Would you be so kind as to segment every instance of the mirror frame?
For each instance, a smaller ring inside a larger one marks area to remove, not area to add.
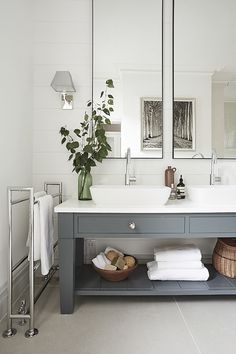
[[[163,21],[164,11],[164,6],[163,4],[164,0],[160,0],[161,2],[161,55],[161,75],[162,81],[161,88],[162,110],[162,123],[164,118],[163,109],[164,105],[163,102],[164,80],[163,66],[164,54],[164,25]],[[95,31],[94,24],[94,19],[95,15],[94,2],[99,0],[92,0],[92,93],[92,108],[93,110],[94,88],[94,29]],[[162,152],[161,157],[136,157],[132,156],[132,152],[131,150],[131,155],[132,159],[151,160],[156,159],[160,160],[164,158],[164,129],[162,129]],[[105,159],[126,159],[125,155],[124,157],[108,157]],[[140,109],[141,112],[141,107]],[[141,133],[140,136],[141,138]],[[141,106],[141,102],[140,105]]]

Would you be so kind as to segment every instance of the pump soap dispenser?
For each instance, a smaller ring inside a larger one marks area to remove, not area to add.
[[[171,184],[174,184],[174,174],[176,170],[176,168],[174,167],[168,166],[168,167],[165,171],[165,186],[171,187]]]
[[[179,182],[177,185],[177,199],[185,199],[185,184],[184,184],[182,175],[180,175]]]

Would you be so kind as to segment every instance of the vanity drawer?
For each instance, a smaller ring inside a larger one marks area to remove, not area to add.
[[[93,215],[81,215],[75,216],[75,235],[82,234],[132,234],[164,234],[162,235],[171,234],[181,234],[185,233],[185,217],[176,216],[136,215],[138,214],[130,215]]]
[[[219,234],[236,234],[236,216],[224,216],[220,215],[218,216],[214,215],[216,216],[194,216],[190,217],[190,233],[196,234],[200,234],[202,233],[218,235]]]

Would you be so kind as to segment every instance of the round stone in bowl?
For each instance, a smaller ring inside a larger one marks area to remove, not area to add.
[[[112,250],[108,251],[105,255],[110,261],[114,261],[112,260],[120,255],[116,252],[117,251]]]
[[[126,255],[128,256],[124,256],[124,260],[128,267],[129,268],[133,267],[135,265],[136,259],[132,256]]]

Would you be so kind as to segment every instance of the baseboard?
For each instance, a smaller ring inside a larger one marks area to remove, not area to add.
[[[21,268],[16,274],[13,279],[13,309],[15,309],[26,291],[28,289],[29,279],[28,266],[28,262],[25,262],[27,263],[23,266]],[[6,317],[7,311],[7,284],[5,284],[0,290],[0,323]]]

